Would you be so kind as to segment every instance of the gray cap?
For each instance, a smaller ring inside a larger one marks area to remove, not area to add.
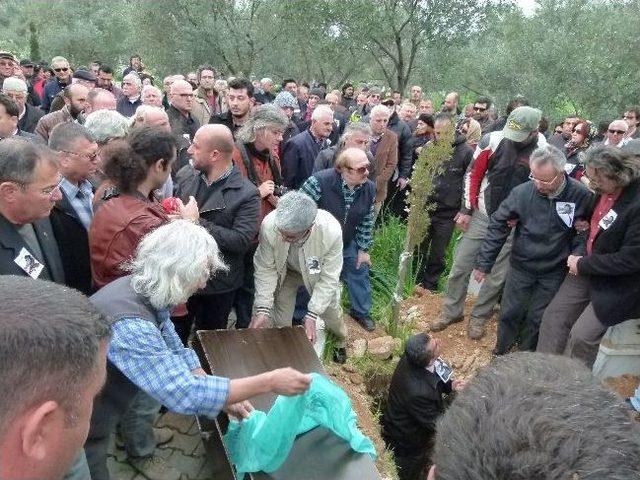
[[[515,142],[523,142],[529,136],[531,132],[538,129],[542,113],[540,110],[527,106],[515,108],[508,117],[507,121],[503,130],[504,137]]]
[[[28,91],[26,83],[22,79],[15,77],[7,77],[3,82],[2,86],[2,90],[18,91],[22,92],[26,92]]]
[[[287,108],[285,107],[294,108],[298,108],[299,106],[296,100],[290,92],[284,90],[276,95],[273,103],[277,106],[281,108]]]

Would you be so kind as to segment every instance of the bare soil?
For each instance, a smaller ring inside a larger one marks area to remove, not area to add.
[[[606,384],[623,398],[628,398],[633,396],[640,382],[640,377],[632,375],[627,374],[617,377],[611,377],[604,380]]]

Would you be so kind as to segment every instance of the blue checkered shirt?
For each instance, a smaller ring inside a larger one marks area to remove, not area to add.
[[[368,212],[362,220],[356,227],[355,240],[358,250],[367,251],[370,249],[373,242],[372,233],[375,222],[375,209],[373,203]],[[320,184],[315,176],[310,176],[300,188],[300,191],[312,198],[317,203],[322,195]],[[341,220],[344,225],[350,208],[355,198],[355,194],[363,186],[358,184],[354,189],[350,189],[346,182],[342,179],[341,184],[343,197],[345,202],[345,218]]]
[[[87,180],[81,182],[79,186],[70,182],[65,178],[63,178],[60,185],[68,200],[86,230],[88,231],[93,217],[93,209],[92,204],[94,195],[91,183]]]
[[[108,353],[108,359],[133,383],[174,412],[184,414],[205,415],[214,419],[226,403],[229,393],[230,379],[210,375],[202,376],[195,375],[190,371],[201,367],[198,357],[192,349],[184,347],[171,322],[168,309],[158,310],[158,318],[161,322],[159,328],[149,321],[138,318],[125,318],[115,323],[112,327],[113,334]]]

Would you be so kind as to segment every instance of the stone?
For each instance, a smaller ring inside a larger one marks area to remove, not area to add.
[[[343,365],[342,368],[345,372],[352,373],[358,372],[357,371],[355,367],[355,366],[349,363],[347,363]]]
[[[357,385],[359,385],[363,384],[364,380],[362,376],[359,373],[355,372],[349,375],[349,378],[352,384]]]
[[[384,336],[369,340],[367,350],[372,357],[382,360],[386,360],[392,357],[393,350],[396,344],[396,339],[390,336]]]
[[[352,357],[357,358],[364,356],[364,355],[367,350],[367,340],[364,338],[359,338],[354,341],[353,346],[353,350]]]

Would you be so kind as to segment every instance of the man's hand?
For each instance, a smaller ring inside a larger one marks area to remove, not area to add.
[[[370,256],[368,252],[362,251],[359,250],[357,255],[356,268],[360,269],[361,265],[365,264],[371,267],[371,261]]]
[[[567,260],[567,265],[569,268],[569,273],[573,275],[579,275],[578,269],[577,264],[578,266],[578,261],[583,257],[581,256],[570,255]]]
[[[452,387],[453,391],[459,391],[465,388],[465,387],[467,383],[465,380],[458,379],[454,379],[452,382]]]
[[[309,388],[312,379],[311,375],[304,374],[294,369],[288,367],[286,368],[277,369],[270,372],[271,379],[270,384],[270,390],[277,394],[289,396],[296,395],[304,392]]]
[[[190,195],[189,201],[185,206],[180,199],[178,199],[179,203],[179,210],[178,210],[180,218],[194,222],[197,222],[199,218],[199,212],[198,205],[194,197]]]
[[[269,195],[273,194],[275,188],[275,184],[272,180],[268,180],[264,182],[258,187],[258,188],[261,198],[265,198]]]
[[[266,313],[257,313],[256,315],[252,317],[250,324],[248,328],[264,328],[267,326],[269,317]]]
[[[205,376],[208,374],[200,367],[199,367],[192,370],[191,371],[192,374],[196,376]]]
[[[399,177],[397,180],[396,185],[399,190],[404,190],[406,187],[408,183],[408,179],[403,177]]]
[[[316,320],[309,316],[304,316],[304,326],[307,337],[311,343],[311,344],[315,344],[317,338],[316,331]]]
[[[226,406],[223,410],[230,416],[238,420],[242,420],[248,418],[250,414],[254,409],[249,401],[245,400],[231,405]]]
[[[471,221],[471,216],[460,212],[454,217],[454,220],[460,229],[465,232],[468,230],[470,221]]]
[[[485,280],[487,274],[476,269],[474,269],[473,272],[473,278],[474,278],[476,282],[481,283]]]

